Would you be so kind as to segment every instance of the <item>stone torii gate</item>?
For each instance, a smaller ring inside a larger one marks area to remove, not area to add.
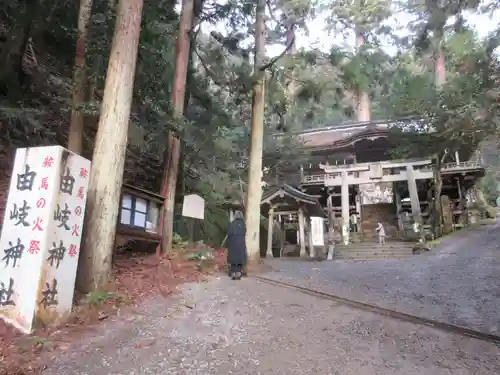
[[[267,214],[269,220],[268,225],[267,256],[272,256],[272,244],[274,224],[278,221],[280,229],[280,254],[283,255],[285,242],[285,234],[284,217],[291,215],[297,217],[299,229],[300,257],[307,256],[306,247],[307,245],[310,258],[314,258],[316,254],[315,247],[322,247],[324,251],[324,223],[325,213],[317,198],[302,192],[289,185],[285,184],[276,188],[264,195],[261,201],[261,206],[262,214]]]

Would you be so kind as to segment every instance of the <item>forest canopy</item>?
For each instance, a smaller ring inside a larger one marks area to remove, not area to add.
[[[265,98],[263,164],[268,185],[282,183],[308,156],[297,153],[296,131],[348,122],[414,117],[428,120],[406,132],[399,153],[414,156],[424,148],[411,137],[416,133],[424,134],[425,149],[432,155],[465,147],[476,148],[488,137],[490,153],[498,147],[499,66],[498,49],[500,30],[491,18],[491,32],[481,36],[469,21],[471,15],[498,15],[498,2],[448,0],[437,2],[418,0],[393,1],[387,0],[297,0],[289,1],[267,0],[265,4],[265,44],[278,54],[264,57]],[[203,232],[208,241],[221,242],[227,220],[220,204],[229,200],[244,200],[248,175],[252,90],[257,75],[253,66],[256,2],[199,0],[193,2],[193,21],[189,30],[190,46],[182,117],[175,114],[172,97],[177,52],[176,43],[180,19],[176,0],[144,3],[130,118],[125,179],[154,191],[160,191],[167,132],[171,131],[183,142],[176,197],[196,191],[208,201],[208,218]],[[116,1],[75,2],[36,0],[2,1],[0,20],[0,117],[3,141],[15,145],[66,144],[72,111],[81,114],[84,125],[82,153],[90,158],[96,132],[116,17]],[[81,36],[82,6],[90,6],[89,21],[84,48],[84,92],[78,105],[72,102],[76,50]],[[320,16],[325,20],[324,35],[343,42],[328,48],[298,48],[297,39],[314,34]],[[491,196],[498,177],[498,163],[491,160],[487,190]],[[402,15],[412,20],[403,29],[394,22]]]

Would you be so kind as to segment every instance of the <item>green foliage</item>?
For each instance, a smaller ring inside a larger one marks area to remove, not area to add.
[[[499,77],[498,64],[495,57],[487,52],[483,45],[478,45],[467,54],[450,59],[448,79],[443,87],[436,89],[432,75],[424,73],[415,75],[408,71],[398,72],[396,76],[403,79],[398,79],[393,82],[390,89],[390,110],[394,117],[411,117],[419,119],[425,119],[425,121],[416,121],[406,127],[413,138],[417,132],[425,144],[425,148],[430,155],[443,154],[447,148],[449,154],[460,149],[472,151],[488,135],[494,134],[500,123],[500,109],[498,101],[497,82]],[[413,149],[421,150],[423,145],[415,142]],[[463,66],[463,63],[472,62],[472,66]]]
[[[92,292],[87,294],[83,299],[83,303],[88,305],[97,307],[102,305],[108,302],[119,303],[124,302],[124,296],[120,294],[111,292],[101,291]]]
[[[477,10],[481,2],[480,0],[451,0],[437,1],[415,0],[407,0],[405,10],[412,14],[415,18],[410,27],[413,33],[414,44],[419,52],[427,52],[430,50],[436,51],[446,33],[451,32],[455,32],[459,33],[463,32],[466,26],[464,14],[464,11]],[[455,21],[450,24],[450,20]]]
[[[178,246],[183,246],[187,244],[187,242],[183,240],[182,236],[176,232],[173,234],[173,238],[172,241],[173,245]]]
[[[185,255],[185,259],[190,260],[211,260],[214,258],[212,250],[208,248],[203,248],[193,252],[189,253]]]
[[[368,39],[377,40],[382,34],[386,34],[388,30],[386,22],[392,13],[391,7],[392,5],[392,0],[324,0],[320,2],[320,7],[329,13],[328,21],[329,27],[332,31],[339,31],[344,33],[348,30],[361,29]]]
[[[493,134],[498,128],[498,62],[492,53],[499,35],[493,35],[483,42],[465,28],[446,28],[442,22],[471,8],[471,3],[448,1],[443,9],[428,1],[416,0],[403,2],[404,8],[416,17],[407,39],[414,45],[424,37],[431,41],[418,58],[414,49],[402,47],[397,56],[389,56],[380,46],[381,40],[392,33],[387,21],[395,6],[390,0],[323,0],[318,3],[307,0],[280,1],[272,0],[268,2],[267,43],[281,45],[284,51],[290,31],[306,31],[306,21],[320,11],[328,9],[328,29],[353,39],[354,30],[362,34],[366,43],[355,52],[342,46],[328,52],[306,49],[284,55],[266,70],[266,95],[264,152],[265,180],[268,185],[276,185],[297,175],[298,167],[309,155],[298,152],[299,143],[293,135],[295,131],[339,123],[353,118],[353,92],[360,89],[369,91],[373,118],[408,117],[427,120],[408,123],[395,133],[401,154],[438,153],[444,149],[473,148],[488,134]],[[171,87],[175,64],[178,17],[173,0],[146,2],[144,7],[129,137],[128,161],[125,176],[132,183],[154,190],[159,189],[167,129],[174,129],[183,141],[178,203],[184,193],[198,193],[207,200],[206,218],[201,229],[208,243],[221,244],[227,228],[227,214],[219,205],[228,200],[244,200],[246,186],[251,110],[251,90],[254,78],[252,60],[255,3],[246,1],[231,0],[222,4],[214,0],[196,1],[196,23],[192,31],[192,59],[188,73],[186,110],[183,119],[174,119],[171,112]],[[38,13],[31,23],[29,31],[36,51],[37,66],[25,67],[25,95],[16,104],[0,102],[0,119],[4,141],[18,145],[66,143],[64,127],[69,122],[71,85],[75,48],[78,2],[40,1]],[[92,94],[82,106],[90,127],[97,122],[115,19],[115,9],[109,8],[110,2],[94,1],[87,50],[87,73]],[[440,90],[436,90],[426,57],[435,50],[434,35],[440,32],[446,53],[448,83]],[[7,30],[22,18],[18,2],[3,2],[4,13],[0,18]],[[201,24],[225,24],[224,33],[203,34]],[[90,155],[93,133],[88,131],[86,153]]]
[[[500,183],[499,181],[493,173],[487,173],[486,176],[481,179],[479,186],[484,195],[485,198],[488,204],[495,206],[497,205],[497,199],[500,195],[499,187]]]

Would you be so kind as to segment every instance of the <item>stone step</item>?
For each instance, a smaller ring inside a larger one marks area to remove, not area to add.
[[[375,255],[379,254],[382,255],[405,255],[409,254],[409,255],[413,254],[411,250],[380,250],[368,251],[352,250],[348,251],[335,249],[335,254],[340,254],[348,256],[353,255],[357,255],[366,256],[374,254]]]
[[[381,245],[363,246],[353,245],[349,246],[345,246],[335,245],[336,250],[337,249],[348,250],[353,250],[360,249],[362,250],[366,249],[370,250],[381,249],[395,249],[393,250],[402,249],[413,249],[413,246],[393,246]]]
[[[344,245],[336,245],[335,248],[336,259],[357,259],[361,260],[366,259],[384,259],[405,258],[413,256],[413,243],[398,242],[400,243],[387,243],[383,245],[373,243],[369,243]]]
[[[403,256],[412,255],[414,254],[411,252],[388,252],[390,251],[382,252],[341,252],[335,251],[335,254],[337,254],[341,256],[348,256],[346,257],[355,256],[394,256],[399,255]]]
[[[412,248],[386,248],[382,247],[378,248],[353,248],[349,249],[345,248],[341,248],[335,247],[335,251],[337,252],[348,253],[388,253],[386,252],[393,253],[412,253]]]
[[[354,261],[375,260],[389,260],[408,259],[413,257],[416,255],[396,255],[392,256],[386,255],[381,255],[359,256],[347,256],[337,255],[336,253],[335,259],[338,260],[345,260],[349,261],[350,260]]]
[[[372,250],[379,249],[413,249],[414,245],[414,244],[409,243],[399,244],[391,244],[387,243],[383,245],[375,244],[361,243],[357,243],[359,244],[352,244],[348,245],[336,244],[335,247],[337,249],[347,250],[366,249]]]

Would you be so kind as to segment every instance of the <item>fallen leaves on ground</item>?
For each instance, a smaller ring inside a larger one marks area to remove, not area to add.
[[[109,290],[92,293],[88,295],[75,294],[75,303],[72,314],[63,325],[56,327],[44,327],[36,329],[32,335],[23,335],[9,325],[0,320],[0,375],[16,375],[39,374],[43,367],[43,359],[49,359],[57,353],[70,349],[73,339],[80,337],[83,332],[89,330],[109,317],[120,313],[122,309],[136,305],[146,298],[159,295],[167,296],[175,292],[178,285],[182,283],[203,281],[209,275],[223,270],[226,260],[225,249],[209,249],[212,253],[212,259],[204,259],[186,260],[186,254],[196,252],[199,248],[174,251],[170,254],[162,257],[131,252],[116,254],[113,267],[112,286]],[[204,251],[208,248],[203,246]]]

